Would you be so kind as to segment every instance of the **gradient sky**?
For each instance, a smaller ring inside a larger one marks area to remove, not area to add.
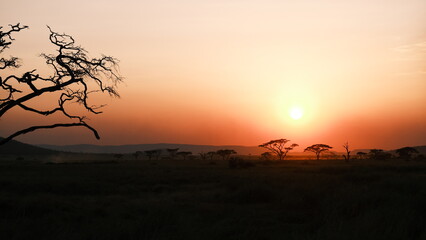
[[[69,144],[91,143],[100,144],[174,143],[256,145],[272,139],[287,138],[301,145],[300,150],[312,143],[327,143],[341,150],[341,144],[348,140],[353,148],[394,148],[409,145],[426,145],[426,1],[422,0],[297,0],[292,1],[264,0],[227,0],[133,1],[129,0],[75,1],[48,0],[30,1],[15,0],[3,2],[0,18],[1,25],[20,22],[30,26],[29,30],[18,33],[12,47],[3,54],[17,56],[22,59],[21,71],[37,68],[41,73],[49,73],[38,56],[41,52],[54,53],[54,48],[49,44],[47,24],[59,32],[70,34],[95,57],[103,53],[120,59],[121,72],[126,81],[118,87],[122,99],[98,98],[95,103],[108,103],[102,115],[90,116],[90,123],[101,133],[101,141],[97,140],[84,128],[44,130],[17,138],[27,143]],[[0,124],[0,135],[5,136],[31,124],[52,123],[58,119],[41,117],[15,110],[5,115]],[[291,119],[287,111],[296,105],[304,110],[304,116],[298,120]],[[45,98],[37,102],[47,106],[51,99]]]

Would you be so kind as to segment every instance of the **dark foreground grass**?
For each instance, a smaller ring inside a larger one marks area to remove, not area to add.
[[[292,161],[267,165],[257,164],[255,168],[232,170],[223,161],[213,165],[200,161],[148,161],[113,163],[45,164],[32,162],[0,162],[0,239],[147,239],[266,239],[363,239],[426,239],[426,164],[411,162],[372,163],[368,162],[345,163],[341,161]]]

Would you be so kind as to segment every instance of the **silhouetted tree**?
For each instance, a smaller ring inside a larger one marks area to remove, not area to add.
[[[158,160],[162,153],[162,150],[161,149],[157,149],[155,150],[154,151],[154,156],[156,159],[157,160]]]
[[[285,159],[285,158],[289,151],[293,150],[296,147],[300,145],[294,143],[287,147],[285,147],[286,143],[287,143],[291,140],[283,139],[278,139],[276,140],[272,140],[266,143],[259,145],[259,147],[265,148],[272,152],[276,154],[280,161],[281,160]]]
[[[402,158],[408,160],[412,158],[412,154],[420,153],[415,148],[411,147],[402,147],[404,148],[397,149],[396,152],[400,158]]]
[[[176,154],[179,150],[179,148],[176,148],[172,149],[167,149],[167,151],[171,159],[175,159],[173,158],[177,155]]]
[[[370,150],[369,154],[371,158],[376,159],[378,155],[381,155],[379,154],[383,153],[383,149],[370,149]]]
[[[119,97],[115,87],[122,79],[117,70],[117,66],[118,60],[112,57],[107,56],[103,56],[99,58],[90,58],[87,52],[81,47],[77,45],[72,37],[66,34],[61,34],[53,31],[48,27],[50,33],[49,40],[56,47],[57,51],[55,54],[40,54],[46,60],[46,64],[53,70],[53,74],[49,76],[42,76],[33,70],[18,75],[0,76],[0,118],[10,110],[18,108],[44,116],[59,113],[68,118],[71,122],[29,127],[18,131],[0,141],[0,145],[5,143],[18,136],[40,129],[50,129],[60,127],[66,127],[83,126],[93,132],[94,136],[98,139],[100,138],[98,132],[92,127],[86,123],[86,117],[72,114],[67,110],[70,103],[77,103],[90,113],[97,114],[102,112],[98,110],[104,105],[97,106],[89,104],[88,98],[93,94],[98,92],[107,93],[111,96]],[[3,31],[0,26],[0,54],[13,43],[13,39],[12,34],[28,28],[27,26],[23,26],[19,24],[9,26],[9,30]],[[44,109],[28,104],[36,102],[42,96],[50,93],[57,93],[57,106],[51,109]],[[19,67],[19,59],[15,57],[7,58],[0,58],[0,70],[7,69],[15,69]]]
[[[350,155],[351,151],[349,149],[349,143],[347,142],[343,144],[343,146],[346,152],[346,155],[343,155],[343,156],[345,160],[345,161],[349,161],[350,159]]]
[[[315,144],[310,146],[306,148],[305,148],[304,152],[309,151],[315,153],[316,155],[317,160],[319,160],[320,156],[321,153],[327,151],[328,151],[334,147],[324,144]]]
[[[149,160],[153,159],[151,158],[155,156],[158,154],[158,150],[148,150],[144,151],[144,153],[148,158]]]
[[[122,154],[114,154],[114,158],[117,158],[115,159],[120,160],[122,158],[123,158],[124,155]]]
[[[208,156],[208,153],[202,152],[199,153],[201,159],[204,160],[206,160]]]
[[[234,150],[230,149],[219,149],[221,150],[217,150],[216,153],[217,155],[221,156],[223,160],[228,160],[231,155],[232,154],[236,154],[238,153]]]
[[[140,151],[136,151],[136,152],[131,155],[136,159],[134,160],[138,160],[138,157],[142,155],[144,153]]]
[[[207,155],[210,159],[210,161],[213,161],[213,159],[216,154],[216,152],[212,151],[208,152],[207,151]]]
[[[262,160],[266,160],[268,161],[269,159],[270,161],[273,156],[274,155],[270,152],[265,152],[260,155]]]
[[[390,159],[392,156],[392,154],[384,151],[383,149],[371,149],[369,153],[370,158],[374,160],[383,160]]]
[[[357,152],[357,154],[356,154],[358,159],[364,159],[366,157],[367,153],[363,152]]]
[[[182,152],[177,152],[176,155],[178,156],[182,156],[184,161],[185,159],[186,161],[187,156],[192,155],[192,152],[186,151],[180,151]]]

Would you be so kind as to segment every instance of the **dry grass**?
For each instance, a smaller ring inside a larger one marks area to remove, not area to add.
[[[240,169],[229,169],[227,162],[216,161],[214,165],[199,160],[113,161],[84,163],[84,156],[81,163],[48,164],[31,161],[0,161],[0,239],[116,239],[364,239],[426,239],[426,164],[422,162],[380,162],[362,161],[347,163],[340,161],[311,161],[257,162],[255,167]]]

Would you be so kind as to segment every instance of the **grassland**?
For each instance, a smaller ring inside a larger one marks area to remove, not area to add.
[[[349,163],[341,161],[292,161],[257,163],[255,167],[244,169],[229,169],[226,161],[217,161],[213,164],[199,160],[181,160],[137,161],[123,160],[119,162],[49,164],[33,161],[0,161],[0,239],[153,239],[299,239],[389,239],[426,239],[426,162],[404,162],[395,160],[386,162],[356,161]]]

